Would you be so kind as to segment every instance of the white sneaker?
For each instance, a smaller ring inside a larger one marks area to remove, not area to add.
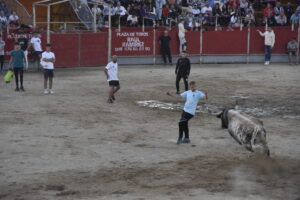
[[[269,65],[270,63],[271,62],[267,61],[263,64],[265,65]]]
[[[44,91],[44,94],[49,94],[49,92],[46,88]]]
[[[50,90],[50,94],[54,94],[54,91],[52,90]]]

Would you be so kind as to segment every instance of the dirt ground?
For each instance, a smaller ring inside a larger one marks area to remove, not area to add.
[[[221,128],[220,120],[205,112],[198,113],[190,122],[191,144],[175,145],[178,135],[177,124],[181,111],[145,107],[138,105],[136,101],[153,100],[172,103],[178,102],[165,95],[166,91],[175,92],[174,66],[120,66],[119,74],[121,81],[121,89],[114,104],[109,106],[106,102],[108,88],[102,68],[59,69],[55,71],[55,95],[42,95],[42,74],[35,72],[25,73],[25,93],[14,92],[14,84],[5,84],[1,81],[0,90],[0,199],[15,200],[105,200],[227,200],[237,200],[241,199],[252,200],[300,200],[300,194],[300,72],[300,66],[292,66],[275,64],[267,67],[259,64],[245,65],[214,65],[193,65],[190,80],[196,80],[199,89],[203,88],[209,91],[209,99],[201,105],[212,105],[219,108],[236,105],[258,117],[264,121],[271,158],[261,157],[247,151],[234,141],[226,130]]]

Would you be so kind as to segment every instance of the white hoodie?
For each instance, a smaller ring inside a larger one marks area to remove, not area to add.
[[[259,32],[260,35],[264,37],[265,37],[264,44],[268,46],[271,46],[273,49],[273,47],[275,43],[275,35],[273,31],[269,32],[270,31],[267,31],[263,33],[261,32]]]

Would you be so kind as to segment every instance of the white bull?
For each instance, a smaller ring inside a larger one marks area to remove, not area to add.
[[[263,126],[263,122],[259,119],[248,115],[232,108],[226,108],[220,113],[216,114],[217,117],[221,119],[222,123],[222,128],[227,128],[230,134],[239,144],[244,146],[248,150],[254,152],[258,152],[263,153],[269,156],[270,154],[269,147],[268,149],[266,138],[266,132]]]

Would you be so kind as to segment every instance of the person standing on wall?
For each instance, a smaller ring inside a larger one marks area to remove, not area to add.
[[[181,19],[179,24],[178,25],[178,34],[180,46],[179,49],[180,54],[182,51],[186,51],[187,45],[186,38],[185,40],[185,35],[186,29],[184,27],[184,21],[185,20]]]
[[[0,62],[1,68],[0,72],[2,73],[3,71],[4,62],[5,50],[4,50],[6,42],[5,44],[5,40],[4,42],[2,34],[0,36]]]
[[[20,90],[24,92],[25,90],[23,86],[23,77],[24,67],[25,55],[23,50],[21,50],[21,47],[19,43],[17,42],[16,41],[14,45],[14,49],[11,53],[11,57],[9,63],[9,69],[13,68],[15,79],[16,84],[16,88],[15,91],[20,91]],[[20,79],[20,88],[19,85],[19,77]],[[27,68],[26,69],[27,71]]]
[[[53,84],[54,70],[55,55],[52,51],[51,53],[51,44],[46,44],[46,51],[42,53],[41,62],[41,66],[43,67],[44,79],[44,94],[54,94],[54,92],[52,89]],[[49,90],[47,89],[48,83],[49,80]]]
[[[275,40],[275,34],[271,27],[269,27],[266,29],[268,30],[263,33],[261,31],[257,30],[262,37],[264,37],[265,53],[265,61],[264,65],[269,65],[270,63],[271,57],[271,53],[273,46],[274,48]]]
[[[38,61],[38,65],[37,67],[38,71],[40,68],[40,64],[41,54],[43,53],[41,45],[41,35],[37,32],[35,32],[33,37],[32,37],[30,41],[28,49],[29,48],[32,46],[34,51],[33,53],[35,61],[35,62]]]
[[[111,62],[109,62],[105,68],[104,72],[107,78],[108,83],[110,88],[107,103],[110,104],[114,104],[112,103],[116,100],[115,96],[116,92],[120,89],[120,85],[118,77],[118,68],[117,57],[118,56],[114,55]]]
[[[170,46],[171,36],[170,38],[169,33],[166,29],[164,32],[164,35],[160,37],[160,40],[159,40],[161,47],[162,54],[165,66],[167,63],[167,58],[166,58],[168,55],[168,60],[170,65],[172,65],[172,59],[170,51]]]
[[[184,50],[181,54],[181,56],[178,60],[176,66],[175,72],[176,76],[176,90],[177,90],[176,94],[180,94],[180,89],[179,84],[181,79],[183,79],[185,86],[185,91],[189,90],[188,89],[188,78],[190,74],[191,65],[190,62],[189,58],[187,58],[187,54]]]
[[[24,52],[25,58],[25,67],[28,68],[28,49],[27,51],[28,45],[28,40],[25,33],[24,33],[23,29],[20,29],[19,32],[20,36],[19,34],[19,38],[17,38],[17,42],[20,44],[21,48]]]

